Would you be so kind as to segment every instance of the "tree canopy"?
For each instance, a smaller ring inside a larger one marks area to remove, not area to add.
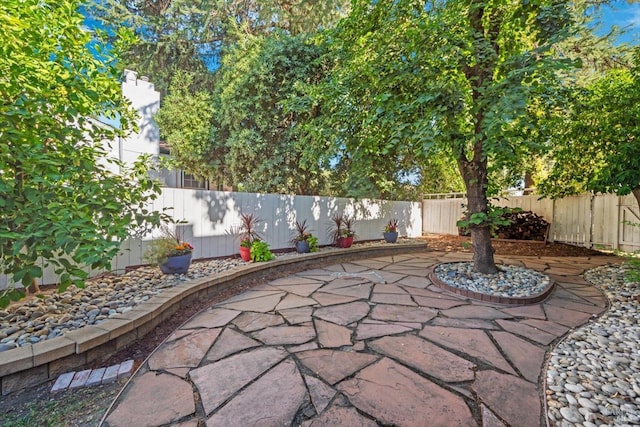
[[[556,197],[588,191],[616,193],[622,195],[633,193],[640,207],[640,170],[638,158],[640,151],[640,72],[640,48],[635,48],[635,65],[631,68],[611,69],[603,76],[574,92],[564,108],[555,110],[549,120],[547,137],[554,143],[550,154],[554,164],[548,177],[541,185],[542,193]]]
[[[223,50],[235,44],[239,34],[264,35],[279,30],[295,35],[314,32],[332,25],[349,11],[349,0],[263,0],[259,1],[221,0],[93,0],[88,9],[89,14],[99,20],[109,28],[127,27],[134,31],[139,38],[122,54],[127,66],[151,77],[159,90],[165,94],[173,77],[178,71],[191,72],[196,76],[194,84],[203,87],[211,87],[210,72],[218,67]]]
[[[400,1],[355,1],[350,15],[328,36],[337,53],[334,68],[316,94],[321,110],[319,128],[338,134],[333,140],[351,156],[350,169],[360,171],[373,180],[384,180],[411,164],[419,164],[431,156],[449,155],[457,164],[466,187],[474,251],[474,269],[486,273],[496,272],[490,240],[487,194],[490,168],[500,169],[512,164],[535,147],[513,130],[515,126],[527,126],[527,107],[536,94],[555,84],[558,70],[571,65],[571,61],[556,57],[553,47],[570,34],[572,19],[564,1],[519,2],[501,1]]]
[[[287,101],[301,96],[299,87],[316,79],[319,72],[320,47],[306,40],[304,36],[290,36],[280,31],[267,36],[243,34],[223,57],[221,67],[217,72],[215,89],[211,95],[201,92],[190,92],[185,79],[178,79],[172,84],[167,106],[156,116],[178,161],[203,178],[230,180],[244,191],[307,194],[318,194],[324,191],[326,178],[323,171],[328,165],[323,159],[310,156],[306,147],[311,138],[302,125],[305,119],[304,114],[295,112],[286,106]]]
[[[15,282],[29,285],[43,274],[43,269],[50,265],[59,276],[63,288],[73,283],[81,287],[87,274],[84,267],[109,268],[122,240],[148,220],[156,221],[160,215],[145,211],[145,204],[156,196],[157,188],[140,162],[131,170],[106,157],[105,142],[129,130],[131,113],[122,95],[114,56],[107,62],[97,60],[90,48],[100,51],[103,46],[82,28],[83,17],[77,12],[80,0],[10,0],[0,3],[0,74],[0,194],[0,268]],[[5,306],[21,294],[10,287],[0,295],[0,306]],[[119,129],[103,125],[96,120],[100,115],[121,122]],[[111,172],[112,167],[121,167],[122,173],[117,175]]]

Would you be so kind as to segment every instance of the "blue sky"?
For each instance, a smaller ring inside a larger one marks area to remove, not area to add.
[[[631,4],[625,0],[614,1],[612,6],[607,6],[602,9],[602,17],[603,29],[608,29],[611,25],[615,25],[619,27],[630,27],[629,31],[618,39],[619,42],[625,42],[635,44],[640,44],[640,2],[637,0]]]

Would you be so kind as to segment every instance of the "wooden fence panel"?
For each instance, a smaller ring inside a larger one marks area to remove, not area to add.
[[[513,196],[492,201],[495,205],[505,207],[517,207],[537,213],[551,223],[549,240],[588,247],[616,249],[631,252],[640,250],[640,226],[634,225],[640,223],[640,210],[635,199],[632,195],[621,197],[609,194],[600,195],[585,194],[554,200],[542,198],[537,195]],[[436,199],[430,198],[423,200],[423,232],[439,234],[458,234],[454,223],[463,215],[461,206],[467,199],[457,198]]]

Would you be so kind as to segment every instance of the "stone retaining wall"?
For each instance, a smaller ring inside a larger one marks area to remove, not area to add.
[[[282,271],[291,273],[307,269],[312,265],[332,263],[364,258],[423,251],[427,248],[425,243],[405,244],[357,247],[340,250],[314,253],[291,257],[284,257],[265,263],[250,264],[226,271],[217,276],[185,282],[166,290],[118,317],[106,320],[98,325],[87,326],[53,339],[3,352],[0,358],[0,395],[4,395],[54,379],[61,374],[77,369],[97,361],[105,360],[113,354],[140,339],[181,308],[188,305],[197,299],[211,297],[241,281],[264,278]]]

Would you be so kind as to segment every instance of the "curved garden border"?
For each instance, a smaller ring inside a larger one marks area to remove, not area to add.
[[[509,305],[524,305],[537,303],[542,301],[550,295],[555,286],[555,282],[551,278],[548,286],[541,292],[527,297],[508,297],[481,293],[453,286],[450,285],[438,278],[434,271],[438,264],[429,268],[428,278],[437,286],[450,292],[480,301]]]
[[[70,332],[61,337],[3,352],[0,362],[0,395],[4,395],[54,379],[60,374],[74,370],[96,361],[103,360],[144,336],[177,311],[197,299],[211,297],[243,280],[260,279],[281,271],[300,271],[313,264],[381,256],[385,256],[423,251],[427,249],[426,243],[410,243],[398,245],[358,246],[347,249],[306,254],[293,257],[284,257],[265,263],[253,263],[223,272],[218,275],[185,282],[166,290],[118,317],[106,320],[98,325],[91,325]]]

